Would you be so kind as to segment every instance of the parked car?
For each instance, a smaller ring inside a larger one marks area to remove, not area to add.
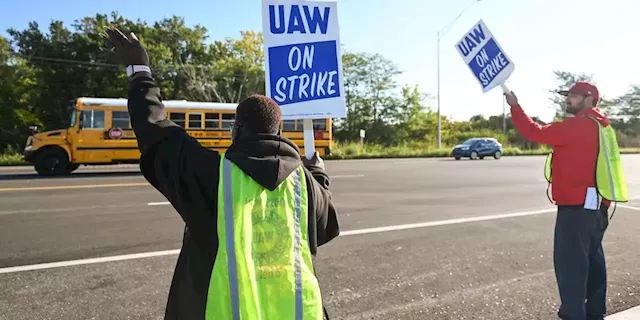
[[[502,145],[494,138],[472,138],[467,140],[463,143],[454,147],[452,151],[452,155],[457,161],[464,157],[468,157],[473,160],[482,159],[486,156],[492,156],[496,159],[500,159],[503,152]]]

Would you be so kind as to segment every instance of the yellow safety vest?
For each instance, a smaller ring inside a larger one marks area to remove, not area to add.
[[[604,127],[594,117],[588,117],[596,122],[599,128],[599,149],[597,157],[595,177],[596,188],[598,192],[603,198],[613,202],[628,202],[628,194],[626,182],[624,176],[619,149],[615,132],[611,125]],[[553,152],[550,152],[547,157],[545,165],[545,177],[550,185],[552,181],[551,168],[551,163],[553,159]]]
[[[223,156],[220,168],[217,229],[219,241],[219,247],[209,285],[206,312],[206,320],[323,320],[322,299],[318,282],[313,267],[307,232],[308,224],[307,211],[308,205],[306,181],[302,167],[297,168],[274,192],[264,188]]]

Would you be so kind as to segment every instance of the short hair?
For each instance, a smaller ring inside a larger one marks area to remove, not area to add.
[[[281,118],[281,110],[277,103],[272,99],[263,95],[252,95],[238,104],[236,111],[236,121],[243,126],[247,127],[248,130],[255,134],[273,134],[278,132],[280,128]]]

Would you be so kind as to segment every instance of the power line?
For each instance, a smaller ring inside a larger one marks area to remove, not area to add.
[[[36,56],[29,56],[21,55],[17,55],[22,56],[26,59],[29,60],[38,60],[56,62],[66,63],[79,64],[94,66],[101,67],[109,67],[116,68],[120,66],[116,64],[112,64],[96,62],[76,60],[63,59],[59,58],[55,58]]]
[[[93,66],[100,67],[111,67],[116,68],[121,66],[117,64],[104,63],[88,61],[72,59],[56,58],[46,57],[33,55],[29,55],[16,53],[12,53],[12,55],[28,60],[38,60],[56,62],[72,64],[80,64]],[[193,64],[188,63],[181,65],[185,67],[202,68],[212,68],[216,66],[213,64]],[[236,75],[241,76],[242,74],[241,72]],[[174,63],[174,65],[179,65],[178,63]]]
[[[88,61],[46,57],[38,56],[32,56],[14,53],[13,55],[24,59],[31,63],[49,64],[50,65],[61,66],[63,65],[68,68],[101,68],[116,69],[120,67],[119,65],[115,64],[104,63]],[[245,72],[237,72],[235,73],[214,73],[213,77],[209,79],[210,81],[233,80],[239,80],[245,77]],[[205,65],[189,64],[184,64],[180,65],[176,63],[172,65],[177,67],[177,68],[161,71],[170,72],[174,72],[183,69],[187,67],[199,69],[208,68],[213,68],[216,66],[212,64]],[[247,74],[249,80],[255,80],[260,81],[265,79],[264,74],[261,73],[257,75],[253,74],[251,75]],[[196,76],[194,78],[198,79],[200,77]]]

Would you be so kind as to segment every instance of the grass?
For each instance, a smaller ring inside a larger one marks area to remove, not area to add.
[[[28,163],[22,160],[22,155],[17,153],[9,153],[7,154],[0,154],[0,166],[23,165]]]
[[[363,146],[357,143],[351,143],[343,144],[335,143],[332,149],[332,155],[325,158],[330,159],[358,159],[381,158],[406,158],[429,157],[450,157],[451,153],[452,147],[444,147],[439,149],[426,145],[418,143],[409,143],[397,146],[387,147],[381,145],[367,144]],[[539,155],[546,155],[549,151],[549,149],[524,150],[516,147],[503,147],[503,156]]]
[[[389,147],[373,144],[366,144],[363,146],[358,143],[334,143],[331,155],[324,158],[328,160],[332,159],[336,160],[349,159],[399,158],[439,157],[450,157],[452,147],[446,147],[439,149],[420,143],[408,143],[396,146]],[[503,147],[503,156],[545,155],[550,151],[546,148],[529,150],[515,147]],[[16,153],[9,153],[5,154],[0,154],[0,166],[27,165],[20,154]],[[640,148],[621,148],[621,153],[626,154],[640,154]]]
[[[349,143],[343,144],[339,143],[335,143],[331,155],[326,157],[326,159],[362,159],[385,158],[407,158],[430,157],[450,157],[451,153],[452,147],[445,147],[438,149],[424,144],[416,143],[409,143],[397,146],[387,147],[381,145],[369,144],[361,145],[358,143]],[[522,149],[515,147],[503,147],[503,156],[520,156],[545,155],[549,153],[550,149],[546,148],[534,149]],[[635,154],[640,153],[640,148],[621,148],[621,153],[626,154]]]

